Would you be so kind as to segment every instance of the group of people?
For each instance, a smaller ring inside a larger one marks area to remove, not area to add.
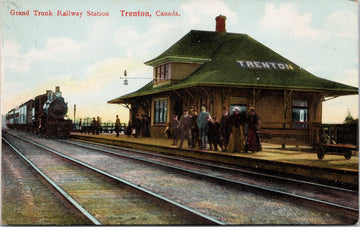
[[[91,130],[92,134],[94,134],[99,135],[101,132],[102,131],[101,126],[101,120],[99,116],[96,117],[98,118],[93,117],[91,124]]]
[[[235,107],[231,115],[226,107],[223,108],[223,114],[219,122],[217,117],[212,117],[206,110],[206,106],[202,105],[199,116],[196,109],[185,110],[179,120],[177,115],[174,115],[171,123],[170,128],[171,136],[173,140],[173,144],[182,149],[184,140],[187,140],[188,148],[192,149],[198,147],[202,150],[208,150],[238,152],[246,152],[251,151],[256,152],[262,150],[260,139],[260,130],[261,124],[260,117],[257,115],[255,107],[250,107],[248,115],[240,113],[239,107]],[[150,137],[150,119],[146,116],[137,114],[133,121],[129,123],[125,130],[125,135],[137,137]],[[101,133],[101,120],[98,115],[97,119],[93,118],[91,125],[91,130],[92,134],[97,134]],[[118,115],[116,115],[115,128],[117,138],[121,130],[121,123]]]
[[[149,129],[150,123],[150,118],[147,116],[143,114],[141,115],[141,119],[139,114],[138,113],[132,123],[129,121],[128,125],[125,131],[125,134],[129,137],[130,137],[133,135],[135,137],[143,136],[141,137],[150,137],[150,127]]]
[[[94,116],[92,119],[90,123],[90,125],[86,120],[84,127],[83,124],[82,119],[79,120],[79,131],[82,133],[86,133],[90,134],[90,133],[98,135],[102,133],[104,130],[104,128],[102,126],[101,118],[98,116],[95,118]],[[119,134],[121,127],[120,119],[119,118],[117,114],[116,116],[115,130],[118,137],[119,135]],[[107,133],[106,129],[105,130]]]
[[[192,149],[197,146],[201,149],[204,150],[208,149],[218,151],[219,147],[222,151],[241,152],[246,152],[251,151],[256,152],[262,150],[260,138],[260,130],[261,124],[260,117],[257,115],[255,107],[250,107],[248,116],[242,115],[239,108],[235,107],[232,115],[229,114],[229,110],[225,107],[223,109],[223,115],[220,121],[220,123],[216,117],[212,117],[206,110],[206,106],[201,106],[201,113],[198,115],[196,110],[185,111],[179,120],[177,115],[174,115],[171,126],[171,130],[173,141],[173,145],[178,145],[178,147],[182,149],[184,140],[186,139],[188,144],[188,148]]]

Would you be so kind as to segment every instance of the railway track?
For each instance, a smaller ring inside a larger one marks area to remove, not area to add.
[[[54,188],[43,179],[42,180],[41,175],[29,166],[26,161],[13,150],[3,140],[2,145],[2,224],[7,225],[88,225],[93,223],[89,219],[77,210],[70,204],[64,204],[65,199],[60,199],[61,195],[58,194]]]
[[[88,212],[74,199],[64,190],[49,177],[29,159],[21,152],[7,140],[4,138],[1,139],[15,152],[25,161],[25,163],[32,167],[32,169],[38,173],[48,184],[52,186],[52,189],[56,191],[58,195],[62,196],[63,201],[65,201],[70,207],[71,205],[70,209],[74,209],[81,213],[81,214],[87,218],[90,223],[97,225],[101,224],[97,219]]]
[[[342,192],[349,193],[356,195],[358,194],[358,190],[349,189],[345,187],[340,187],[303,180],[293,178],[263,173],[237,167],[232,167],[226,164],[214,163],[210,161],[201,160],[201,161],[191,158],[187,158],[169,155],[165,155],[151,152],[144,151],[122,147],[96,143],[92,142],[73,140],[76,142],[71,142],[68,140],[62,140],[62,142],[86,148],[92,149],[97,147],[102,148],[106,147],[112,149],[112,151],[124,151],[131,152],[131,156],[132,155],[140,154],[138,155],[149,157],[153,160],[159,160],[166,163],[167,161],[191,164],[203,167],[208,169],[221,171],[221,173],[227,172],[235,174],[247,175],[257,179],[266,180],[274,182],[291,184],[297,187],[299,186],[302,187],[306,184],[306,187],[314,187],[313,190],[333,190]],[[104,152],[108,152],[106,149]]]
[[[194,175],[201,178],[206,178],[227,185],[233,185],[239,187],[244,187],[250,190],[256,190],[263,193],[270,193],[274,196],[278,196],[311,204],[315,206],[322,206],[326,208],[336,209],[340,212],[348,213],[350,216],[358,214],[358,192],[353,190],[299,180],[260,173],[257,172],[208,163],[202,161],[187,159],[137,150],[106,145],[96,145],[99,147],[94,147],[94,144],[86,145],[84,142],[80,143],[68,141],[62,141],[62,142],[78,146],[85,148],[99,151],[114,155],[148,163],[154,165],[175,170]],[[252,180],[252,184],[247,182],[251,182],[237,175],[241,175],[247,177],[256,178],[256,182]],[[271,187],[263,186],[268,184],[263,181],[272,182]],[[118,153],[124,151],[132,152],[132,154]],[[186,168],[180,166],[184,163],[187,164]],[[109,150],[101,147],[106,147],[114,150]],[[144,156],[152,158],[150,159],[143,158]],[[223,174],[228,171],[231,174]],[[291,188],[284,187],[285,184]],[[322,192],[315,194],[311,192]],[[344,195],[349,195],[349,197],[344,197]],[[336,201],[331,203],[331,199]],[[211,169],[211,171],[203,171]],[[212,172],[211,174],[205,172]]]
[[[157,170],[164,169],[171,172],[180,172],[190,177],[213,182],[224,187],[229,187],[235,189],[237,194],[242,191],[254,193],[258,195],[284,202],[280,203],[291,203],[292,206],[309,207],[312,213],[314,209],[318,212],[328,212],[338,214],[347,220],[339,223],[352,223],[356,222],[358,213],[357,209],[351,207],[307,197],[302,195],[296,195],[292,193],[276,189],[243,182],[238,179],[234,180],[229,178],[216,176],[216,175],[193,170],[195,166],[189,167],[189,160],[179,160],[177,157],[174,161],[174,157],[170,158],[162,155],[154,157],[152,159],[166,159],[161,162],[148,159],[151,154],[142,152],[138,153],[141,157],[134,157],[135,150],[126,149],[126,153],[123,149],[100,145],[90,144],[92,146],[81,144],[82,150],[71,147],[65,148],[72,151],[63,151],[66,153],[73,154],[70,156],[75,156],[80,159],[86,156],[90,159],[91,155],[102,161],[109,159],[115,160],[122,159],[130,159],[140,163],[144,163],[147,165],[156,166]],[[193,160],[190,165],[197,165],[202,167],[197,169],[218,169],[218,166],[212,166],[207,163],[195,164]],[[219,172],[231,172],[233,176],[235,170],[228,167],[227,171],[223,169]],[[65,146],[63,142],[53,142],[56,143],[55,147]],[[233,220],[225,223],[241,224],[245,222],[237,222]],[[164,164],[167,162],[181,162],[182,164],[177,163],[175,167],[173,164]],[[109,170],[111,173],[111,164],[107,164],[104,168]],[[121,168],[128,168],[121,162]],[[277,204],[278,202],[271,201],[271,203]],[[267,222],[261,222],[261,224],[267,224]],[[283,224],[287,222],[275,222]],[[77,141],[77,148],[80,144]],[[256,198],[252,200],[258,200],[258,196]],[[307,224],[304,222],[299,222],[302,224]],[[73,141],[71,146],[75,145]],[[324,214],[325,217],[330,214]],[[115,154],[118,158],[114,158]],[[333,188],[326,190],[334,190]],[[185,166],[184,162],[188,163]],[[140,178],[142,176],[136,175]],[[148,158],[144,158],[146,155]],[[250,204],[249,206],[255,206]]]
[[[53,186],[72,207],[79,211],[90,220],[92,224],[96,225],[111,224],[195,224],[220,225],[227,224],[203,214],[195,210],[182,205],[125,180],[112,175],[87,164],[48,148],[29,140],[15,136],[17,138],[31,145],[27,145],[27,151],[21,151],[4,138],[2,139],[14,150],[48,182]],[[54,168],[58,170],[54,173]],[[126,213],[121,212],[126,209]],[[67,170],[62,172],[61,169]]]

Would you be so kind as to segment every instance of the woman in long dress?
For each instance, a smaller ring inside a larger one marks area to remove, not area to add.
[[[245,150],[245,145],[244,130],[243,126],[245,121],[240,114],[240,109],[237,107],[234,108],[234,112],[231,116],[231,129],[232,133],[230,139],[230,151],[235,152],[233,153],[240,152],[241,152]]]
[[[249,107],[250,113],[246,120],[246,152],[249,151],[257,152],[262,150],[262,148],[260,138],[260,130],[261,124],[260,117],[257,115],[255,107]]]

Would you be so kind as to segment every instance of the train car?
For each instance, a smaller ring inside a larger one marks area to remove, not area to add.
[[[6,117],[6,122],[8,127],[11,128],[26,131],[32,131],[32,120],[31,116],[33,105],[34,100],[30,100],[18,107],[9,111]]]
[[[58,137],[66,137],[70,135],[70,133],[72,122],[71,120],[65,120],[64,117],[66,114],[68,109],[63,97],[62,96],[60,91],[60,87],[57,86],[54,92],[50,90],[46,90],[46,94],[38,95],[33,99],[29,100],[23,104],[9,111],[6,116],[6,123],[8,128],[27,131],[32,131],[35,133],[49,137],[55,136]]]

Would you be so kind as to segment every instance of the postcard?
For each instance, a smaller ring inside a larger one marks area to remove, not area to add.
[[[358,223],[358,171],[359,111],[358,2],[349,0],[316,1],[274,0],[214,0],[144,1],[106,0],[50,1],[2,0],[0,4],[1,28],[2,211],[2,225],[289,225],[331,225]]]

